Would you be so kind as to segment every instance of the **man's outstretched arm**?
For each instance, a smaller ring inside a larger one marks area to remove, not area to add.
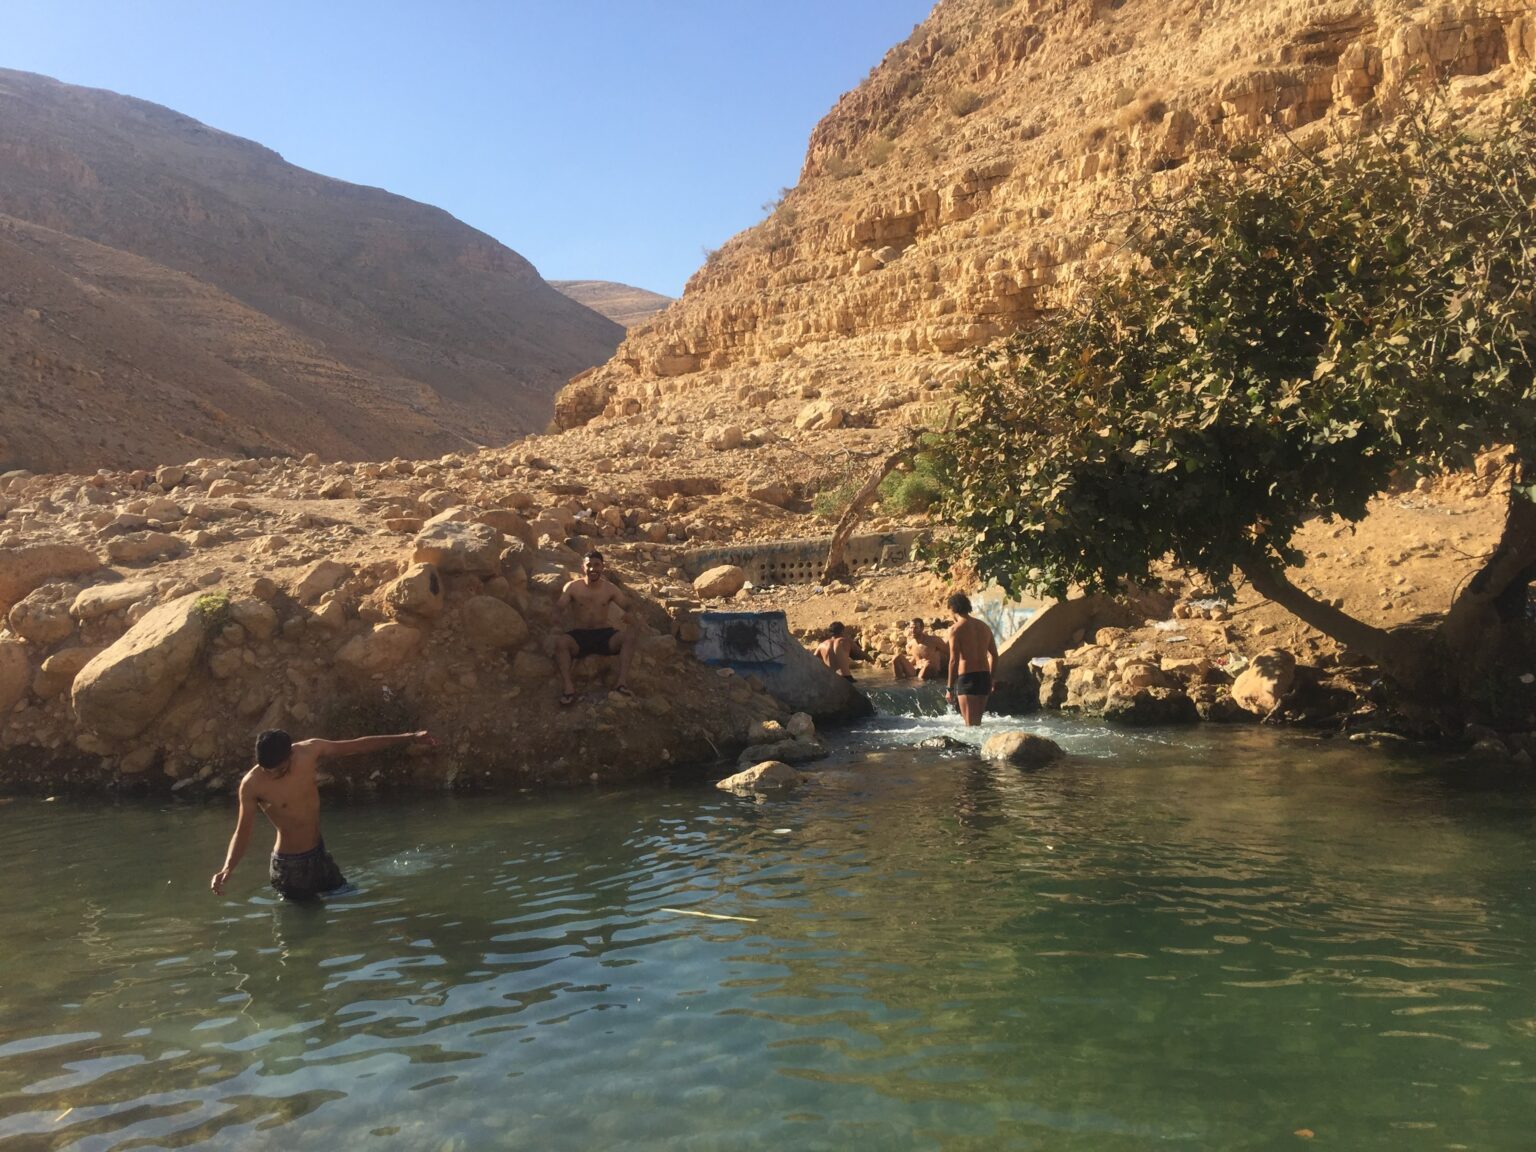
[[[210,888],[215,895],[222,895],[228,878],[245,853],[250,839],[254,822],[255,806],[248,779],[242,781],[239,790],[239,808],[236,827],[230,841],[222,869],[212,877]]]
[[[342,757],[379,752],[404,744],[436,745],[436,741],[426,729],[404,733],[366,737],[340,741],[317,739],[300,741],[293,747],[310,750],[320,758]]]

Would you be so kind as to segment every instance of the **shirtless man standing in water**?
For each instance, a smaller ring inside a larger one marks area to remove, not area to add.
[[[263,811],[278,834],[268,870],[272,886],[287,900],[304,900],[334,892],[347,883],[324,846],[320,828],[316,766],[321,759],[378,752],[405,743],[432,745],[436,742],[426,731],[336,741],[309,739],[294,743],[287,732],[275,729],[262,732],[256,740],[257,765],[244,776],[238,788],[239,813],[223,867],[211,880],[211,891],[222,896],[227,881],[248,847],[257,807]]]
[[[966,726],[980,725],[990,696],[995,686],[993,682],[997,650],[993,633],[986,623],[970,615],[972,608],[970,601],[963,593],[956,593],[948,597],[947,604],[952,616],[949,643],[949,678],[947,697],[954,700]]]
[[[612,604],[627,612],[628,601],[622,590],[603,577],[604,561],[600,552],[593,550],[583,560],[583,576],[566,583],[558,602],[558,607],[569,611],[572,626],[570,630],[555,637],[554,657],[563,680],[564,691],[559,700],[560,706],[568,706],[576,700],[577,692],[572,674],[573,661],[588,656],[619,656],[618,674],[614,690],[624,696],[634,695],[626,682],[632,651],[633,629],[617,629],[609,625],[608,606]]]

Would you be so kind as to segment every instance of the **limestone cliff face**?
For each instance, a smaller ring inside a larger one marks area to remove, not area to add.
[[[755,408],[754,422],[789,424],[809,396],[847,409],[847,424],[880,427],[923,419],[970,350],[1007,333],[1115,248],[1113,215],[1136,177],[1173,190],[1200,156],[1224,144],[1272,141],[1279,130],[1307,142],[1339,120],[1371,115],[1392,97],[1441,76],[1458,102],[1491,101],[1521,86],[1536,54],[1536,13],[1528,3],[1485,14],[1474,4],[1425,5],[1408,0],[941,0],[926,21],[835,106],[813,132],[799,182],[764,221],[728,242],[692,277],[683,298],[626,339],[609,363],[572,381],[557,398],[557,422],[564,428],[624,418],[678,424],[685,410],[720,417]]]

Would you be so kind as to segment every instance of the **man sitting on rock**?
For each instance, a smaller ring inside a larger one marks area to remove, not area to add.
[[[846,634],[843,622],[835,621],[828,627],[828,637],[815,647],[815,655],[834,672],[848,680],[853,681],[851,669],[852,651],[852,638]]]
[[[561,706],[571,705],[578,697],[572,673],[573,661],[589,656],[619,656],[618,675],[614,690],[625,697],[634,695],[626,681],[632,653],[633,629],[610,627],[608,610],[610,603],[627,612],[628,598],[615,584],[604,578],[604,561],[600,552],[593,550],[583,560],[583,575],[566,583],[557,605],[568,612],[572,626],[568,631],[554,638],[554,657],[562,677],[564,690],[559,700]]]
[[[923,680],[932,680],[944,675],[947,667],[947,648],[939,637],[926,631],[925,622],[920,618],[914,618],[909,627],[905,653],[897,655],[892,669],[898,679],[919,678]]]
[[[320,800],[315,769],[321,759],[374,753],[405,743],[432,745],[436,743],[426,730],[339,741],[308,739],[294,743],[287,732],[273,729],[262,732],[256,740],[256,764],[242,779],[238,789],[239,807],[236,827],[229,844],[224,865],[212,878],[211,890],[221,896],[230,875],[247,850],[257,807],[265,813],[277,834],[269,870],[271,885],[287,900],[306,900],[337,892],[348,883],[323,845],[319,817]]]
[[[953,623],[950,629],[948,686],[946,695],[956,706],[967,726],[976,726],[980,724],[994,687],[993,678],[997,656],[997,649],[992,631],[985,622],[970,615],[972,606],[967,596],[957,592],[949,597],[946,603],[951,613]]]

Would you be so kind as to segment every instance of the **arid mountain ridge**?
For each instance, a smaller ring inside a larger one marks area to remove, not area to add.
[[[549,284],[563,294],[596,311],[627,328],[638,326],[673,302],[674,298],[626,284],[599,280],[552,280]]]
[[[195,456],[318,452],[333,459],[421,456],[506,440],[548,424],[553,392],[570,376],[607,358],[622,334],[620,326],[554,291],[521,256],[439,209],[298,169],[270,150],[145,101],[0,69],[0,388],[8,415],[0,434],[0,466],[43,470],[183,461]]]

